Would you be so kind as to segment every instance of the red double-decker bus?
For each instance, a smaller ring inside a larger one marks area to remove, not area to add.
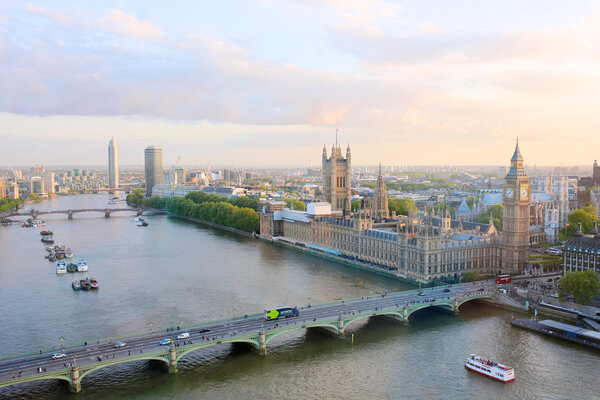
[[[496,278],[496,283],[499,284],[510,283],[511,281],[511,275],[509,274],[501,274],[503,275],[498,275]]]

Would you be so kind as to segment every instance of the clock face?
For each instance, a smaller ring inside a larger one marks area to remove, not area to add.
[[[513,189],[511,188],[506,188],[505,193],[506,198],[510,198],[509,199],[513,197],[514,193]]]
[[[528,199],[529,195],[529,191],[528,187],[522,187],[520,193],[521,199],[525,199],[524,200]]]

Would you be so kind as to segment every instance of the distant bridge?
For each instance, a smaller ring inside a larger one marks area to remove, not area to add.
[[[375,317],[386,317],[404,324],[408,324],[410,315],[422,309],[431,308],[457,313],[462,304],[474,300],[497,301],[498,292],[493,284],[487,283],[453,285],[449,288],[436,287],[420,293],[416,290],[363,298],[302,307],[298,316],[286,319],[266,320],[263,313],[236,317],[202,324],[170,332],[163,331],[120,339],[127,344],[116,349],[114,341],[104,341],[67,348],[57,351],[50,351],[18,356],[10,356],[0,360],[0,387],[40,380],[62,380],[67,382],[73,392],[81,391],[81,380],[90,373],[99,369],[119,364],[142,360],[157,360],[163,362],[170,373],[177,373],[179,360],[189,353],[211,346],[232,343],[245,343],[256,349],[261,355],[267,355],[267,344],[275,337],[302,329],[319,329],[344,338],[346,328],[353,323]],[[52,353],[64,353],[67,357],[56,360],[52,360]],[[174,340],[168,344],[159,344],[161,340],[167,338]],[[183,333],[189,334],[179,340],[175,337]]]
[[[110,217],[113,212],[133,212],[139,216],[146,212],[150,211],[162,213],[160,210],[141,209],[131,208],[127,208],[99,208],[79,209],[57,210],[20,210],[9,214],[3,217],[6,218],[24,216],[35,218],[42,215],[55,214],[63,214],[67,215],[69,219],[72,219],[74,214],[78,213],[93,212],[98,212],[103,213],[106,218]]]

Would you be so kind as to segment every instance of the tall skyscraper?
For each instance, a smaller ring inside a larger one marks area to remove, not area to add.
[[[109,141],[108,152],[109,176],[109,188],[118,188],[119,184],[118,156],[118,150],[115,138],[111,136],[111,140]]]
[[[530,179],[525,173],[523,160],[517,143],[513,157],[511,159],[511,167],[504,180],[503,197],[504,210],[503,211],[503,253],[502,272],[509,273],[514,273],[522,271],[529,258],[530,200],[530,194],[531,190]]]
[[[145,150],[145,164],[146,196],[151,196],[153,186],[157,184],[162,184],[163,174],[163,159],[162,148],[155,146],[148,146]]]
[[[350,148],[348,144],[346,158],[343,157],[339,146],[333,146],[331,152],[331,157],[328,159],[325,147],[323,147],[322,162],[322,180],[324,200],[330,203],[333,210],[343,210],[349,217],[351,209],[351,157]]]

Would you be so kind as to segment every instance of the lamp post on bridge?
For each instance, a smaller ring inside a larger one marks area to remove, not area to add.
[[[233,308],[233,317],[235,320],[236,316],[236,310],[237,309]]]
[[[63,345],[64,339],[63,335],[62,337],[61,335],[59,339],[61,343],[61,349],[64,349],[64,343]]]
[[[308,307],[309,309],[311,306],[310,301],[311,303],[311,297],[307,297]]]
[[[150,333],[153,333],[153,322],[151,321],[149,322],[150,328]]]

